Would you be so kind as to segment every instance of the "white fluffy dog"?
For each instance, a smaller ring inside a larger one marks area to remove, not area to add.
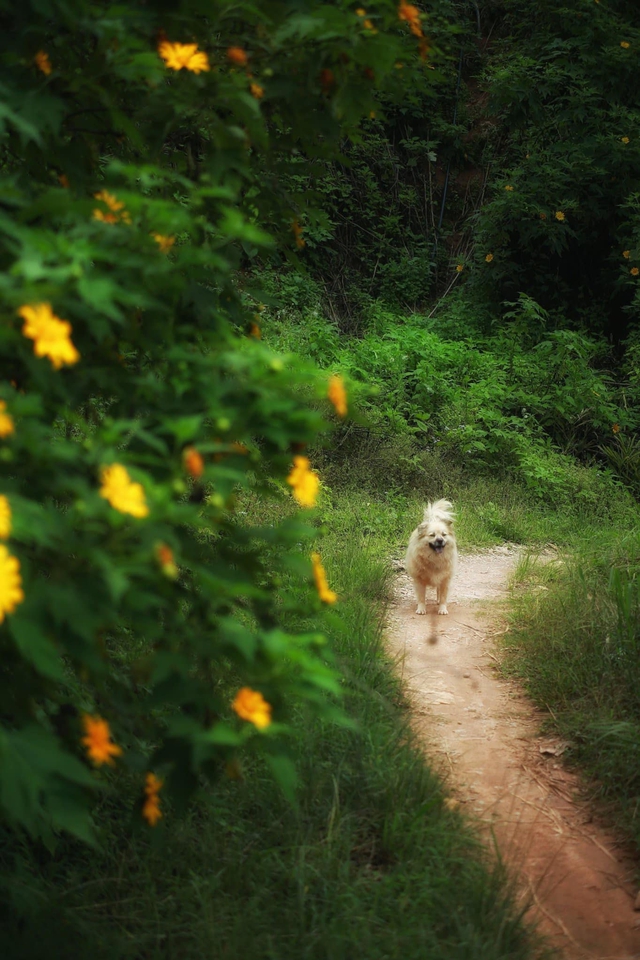
[[[406,570],[412,578],[417,601],[417,614],[426,614],[425,595],[427,586],[435,587],[437,592],[438,614],[445,615],[449,612],[446,605],[450,582],[454,573],[457,560],[457,549],[453,526],[452,504],[444,498],[432,504],[430,502],[425,509],[423,522],[413,531],[409,543],[405,560]]]

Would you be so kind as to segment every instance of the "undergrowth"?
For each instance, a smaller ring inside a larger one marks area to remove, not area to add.
[[[398,492],[391,501],[373,489],[369,495],[334,484],[325,488],[316,517],[319,549],[339,601],[325,625],[343,673],[347,725],[335,725],[298,713],[295,724],[299,732],[292,753],[299,779],[297,806],[290,806],[278,791],[262,760],[255,757],[202,793],[195,810],[183,820],[170,811],[153,836],[124,829],[125,808],[116,795],[107,795],[98,812],[102,846],[90,851],[63,839],[53,856],[42,849],[38,864],[22,858],[20,848],[4,846],[3,858],[14,861],[18,877],[2,899],[9,901],[1,926],[0,952],[12,960],[25,960],[40,955],[42,930],[46,928],[48,959],[161,958],[243,957],[247,960],[349,960],[356,955],[374,960],[431,958],[435,960],[521,960],[542,954],[525,923],[501,864],[490,861],[459,812],[448,809],[442,783],[428,768],[414,741],[399,686],[382,643],[382,627],[389,597],[390,557],[405,540],[420,505],[416,497]],[[281,518],[283,506],[276,502],[267,510],[248,497],[238,507],[267,524]],[[472,521],[472,510],[463,526],[470,541],[491,538],[491,531]]]

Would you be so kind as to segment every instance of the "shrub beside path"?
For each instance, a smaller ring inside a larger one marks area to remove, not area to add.
[[[507,596],[509,579],[519,558],[517,549],[505,546],[461,557],[447,617],[438,617],[434,601],[428,605],[428,616],[417,616],[411,583],[404,571],[398,574],[387,634],[414,716],[414,726],[430,756],[440,757],[450,782],[452,801],[479,823],[488,840],[509,867],[529,905],[528,915],[565,960],[633,960],[640,957],[640,913],[634,912],[636,863],[625,853],[622,844],[595,822],[588,803],[581,798],[579,777],[562,766],[563,742],[539,735],[542,717],[518,685],[498,675],[494,638],[504,629],[499,601]]]

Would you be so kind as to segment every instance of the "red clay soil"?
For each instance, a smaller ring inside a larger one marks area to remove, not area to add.
[[[388,630],[388,640],[414,711],[415,725],[430,757],[440,757],[448,770],[452,797],[487,832],[487,840],[509,866],[529,904],[529,916],[564,960],[638,960],[640,956],[640,912],[634,912],[636,864],[625,854],[622,844],[595,822],[576,775],[562,766],[563,742],[539,736],[542,717],[516,684],[498,676],[495,638],[503,627],[499,601],[508,593],[508,581],[517,561],[517,551],[506,546],[461,558],[447,617],[437,616],[435,602],[427,605],[428,616],[417,616],[411,583],[406,573],[399,574]]]

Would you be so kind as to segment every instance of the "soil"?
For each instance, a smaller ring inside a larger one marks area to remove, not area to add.
[[[427,616],[417,616],[411,581],[405,573],[399,573],[387,634],[413,710],[416,729],[431,759],[440,759],[448,774],[452,806],[460,805],[485,830],[487,840],[508,865],[528,906],[528,916],[564,960],[631,960],[640,958],[640,913],[634,911],[638,864],[624,851],[624,846],[595,820],[579,777],[563,765],[564,742],[540,734],[543,717],[516,683],[504,679],[498,672],[499,655],[495,637],[505,630],[500,601],[507,597],[510,577],[518,560],[518,549],[506,546],[461,558],[445,616],[437,616],[435,600],[427,598]]]

